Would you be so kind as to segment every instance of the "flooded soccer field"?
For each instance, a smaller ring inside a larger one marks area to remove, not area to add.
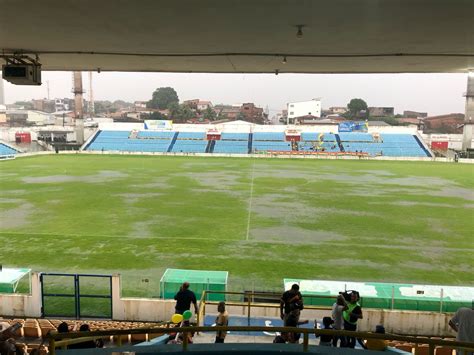
[[[474,165],[419,162],[238,158],[121,156],[97,155],[55,155],[15,159],[0,163],[0,241],[2,245],[2,265],[14,267],[29,267],[38,271],[101,273],[120,273],[123,277],[124,294],[132,296],[158,296],[159,279],[166,268],[175,268],[229,271],[229,289],[281,290],[283,278],[293,278],[473,285],[474,223]]]

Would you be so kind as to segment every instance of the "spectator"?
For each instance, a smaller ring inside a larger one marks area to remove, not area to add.
[[[457,341],[468,342],[474,342],[474,302],[473,305],[473,310],[466,307],[459,308],[449,322],[449,326],[457,333],[456,338]],[[457,349],[457,354],[472,355],[474,354],[472,351]]]
[[[96,341],[92,340],[88,340],[90,341],[87,341],[75,344],[69,345],[68,349],[78,349],[95,348],[98,346],[97,345]],[[79,329],[79,331],[85,332],[89,332],[90,330],[89,325],[87,324],[82,324]]]
[[[15,339],[17,330],[23,326],[19,323],[16,323],[11,326],[6,322],[2,322],[0,325],[0,355],[20,354],[22,350],[20,346],[17,345]]]
[[[382,351],[387,349],[387,341],[383,339],[368,339],[365,343],[365,347],[369,350],[371,350]],[[375,333],[380,334],[385,334],[385,328],[381,325],[377,325],[375,331]]]
[[[353,290],[350,294],[350,301],[347,307],[348,307],[343,313],[344,326],[344,330],[353,331],[357,331],[357,321],[363,318],[362,310],[360,304],[358,303],[359,299],[359,293]],[[356,339],[355,337],[346,337],[345,344],[346,347],[353,348],[355,347]]]
[[[62,324],[61,322],[57,328],[58,333],[68,333],[69,331],[69,327],[67,323],[66,322],[62,322]]]
[[[287,323],[288,318],[292,312],[297,310],[299,311],[293,313],[292,317],[298,316],[298,319],[296,319],[296,324],[298,321],[300,312],[303,308],[303,299],[301,294],[299,291],[299,284],[293,284],[290,290],[284,292],[281,298],[280,303],[280,317],[284,322],[284,326],[288,326]]]
[[[320,337],[320,341],[319,345],[322,346],[332,346],[333,342],[333,335],[321,335]],[[327,317],[323,317],[322,324],[323,322],[323,328],[321,329],[331,330],[333,329],[332,323],[333,325],[334,321],[330,318],[332,317],[325,316]]]
[[[225,309],[225,302],[219,302],[217,309],[219,313],[216,319],[216,326],[227,326],[228,324],[229,318],[228,313]],[[215,342],[216,343],[224,343],[225,338],[227,333],[227,331],[217,331]]]
[[[300,311],[299,309],[295,309],[289,313],[287,317],[287,321],[285,326],[292,327],[297,327],[302,324],[306,324],[310,321],[306,320],[300,321]],[[285,341],[285,342],[294,343],[298,343],[301,335],[301,333],[295,332],[285,332],[287,333],[282,333],[281,335]]]
[[[332,319],[334,322],[333,329],[338,330],[343,330],[343,312],[348,309],[347,303],[341,293],[337,298],[336,302],[333,304],[332,311]],[[345,338],[340,336],[335,335],[333,338],[333,347],[337,347],[339,338],[341,341],[340,347],[344,347],[344,342]]]
[[[183,314],[186,310],[190,310],[191,303],[194,305],[195,313],[198,313],[198,309],[196,297],[193,291],[189,290],[190,285],[188,282],[184,282],[177,294],[173,297],[176,301],[175,312],[179,314]]]

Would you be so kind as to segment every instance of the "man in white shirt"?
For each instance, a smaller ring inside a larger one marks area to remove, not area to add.
[[[342,330],[343,328],[343,311],[347,310],[348,308],[347,304],[343,296],[339,294],[336,301],[333,305],[332,310],[332,318],[334,322],[333,325],[333,329],[338,330]],[[336,347],[339,339],[341,340],[341,347],[345,346],[344,341],[344,337],[337,336],[333,336],[333,346]]]

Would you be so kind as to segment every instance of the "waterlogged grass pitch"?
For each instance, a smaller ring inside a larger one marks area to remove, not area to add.
[[[0,223],[1,265],[15,267],[29,267],[35,270],[76,273],[120,273],[123,277],[123,294],[130,296],[159,296],[159,278],[166,268],[225,270],[230,272],[229,289],[281,290],[283,277],[463,285],[473,285],[474,225],[474,165],[410,162],[308,160],[82,155],[55,155],[24,158],[0,162]]]

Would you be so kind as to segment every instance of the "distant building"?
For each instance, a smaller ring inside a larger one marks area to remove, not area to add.
[[[185,105],[194,110],[197,110],[198,108],[198,103],[201,101],[198,99],[193,99],[191,100],[187,100],[183,101],[183,105]]]
[[[55,104],[55,112],[58,111],[63,111],[74,110],[74,106],[73,104],[74,100],[66,98],[62,99],[61,98],[57,98],[54,100]]]
[[[423,120],[423,133],[435,133],[458,134],[462,134],[463,130],[462,126],[464,122],[464,114],[458,113],[450,113],[452,114],[441,115],[428,117]]]
[[[327,118],[321,118],[316,116],[310,115],[305,115],[307,116],[296,117],[294,120],[294,124],[301,125],[332,125],[336,126],[337,124],[336,122],[331,119]]]
[[[228,118],[230,120],[236,120],[240,112],[240,106],[222,105],[217,105],[214,107],[217,112],[218,116],[224,116]]]
[[[297,117],[312,116],[317,117],[321,117],[321,101],[318,99],[311,99],[313,100],[288,103],[287,105],[288,115],[288,120],[292,122]]]
[[[213,106],[211,102],[209,101],[198,101],[197,106],[197,110],[202,111],[206,110],[208,108],[212,108]]]
[[[369,107],[369,115],[372,117],[387,117],[394,116],[394,107]]]
[[[134,104],[134,109],[137,110],[143,110],[147,108],[147,102],[145,101],[135,101]]]
[[[329,107],[329,109],[328,109],[331,114],[343,114],[347,112],[348,111],[347,107]]]
[[[428,117],[428,113],[426,112],[420,112],[414,111],[407,110],[403,111],[403,116],[409,118],[423,118]]]
[[[56,111],[56,107],[55,100],[41,99],[33,99],[32,102],[34,111],[35,110],[50,113],[52,113]]]
[[[207,109],[208,108],[213,108],[211,101],[202,100],[198,99],[193,99],[191,100],[187,100],[183,101],[183,105],[185,105],[189,107],[191,109],[195,111],[203,111]]]
[[[264,115],[263,108],[258,107],[253,103],[243,103],[240,109],[240,113],[244,116],[246,121],[254,123],[263,124],[264,122]]]
[[[43,125],[50,124],[54,122],[54,118],[51,114],[39,111],[33,110],[7,110],[6,112],[7,124],[11,126],[22,126]]]
[[[422,120],[418,118],[402,117],[400,118],[397,119],[397,120],[399,123],[404,125],[409,124],[417,125],[421,124]]]

